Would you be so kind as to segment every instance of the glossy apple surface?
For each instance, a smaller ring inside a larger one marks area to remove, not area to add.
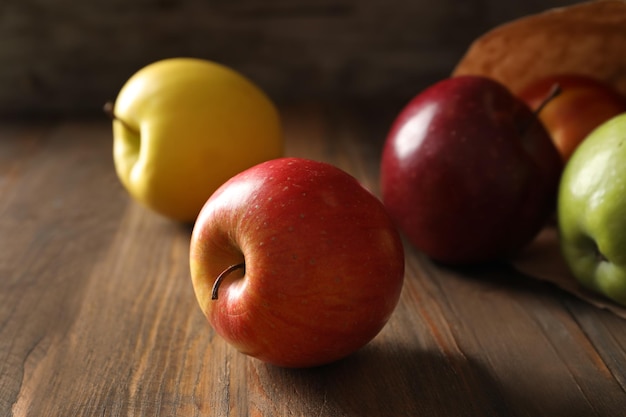
[[[626,111],[626,99],[608,84],[587,76],[574,74],[557,74],[535,81],[523,89],[518,94],[533,110],[537,109],[557,84],[560,88],[560,93],[555,97],[549,100],[539,112],[539,117],[550,134],[564,162],[568,160],[572,153],[584,138],[595,128],[604,122],[621,113]]]
[[[141,69],[128,80],[120,91],[113,107],[114,159],[116,171],[123,185],[137,201],[165,216],[179,221],[192,222],[210,195],[224,182],[235,174],[260,162],[282,156],[283,140],[278,111],[265,93],[249,80],[231,69],[213,62],[189,58],[175,58],[155,62]]]
[[[564,257],[572,272],[578,281],[588,288],[626,306],[626,113],[611,119],[600,126],[585,139],[574,153],[565,168],[559,190],[558,205],[558,220],[561,246]]]
[[[438,82],[417,95],[399,114],[388,133],[381,161],[381,181],[383,201],[399,227],[415,247],[433,259],[450,264],[480,263],[508,256],[530,241],[537,233],[555,208],[556,191],[562,167],[560,157],[548,134],[527,106],[500,84],[490,79],[477,76],[460,76]]]
[[[369,342],[383,327],[397,305],[403,281],[404,253],[399,234],[381,202],[347,173],[329,164],[296,158],[281,158],[255,166],[231,178],[209,199],[199,215],[192,234],[190,260],[193,286],[200,306],[215,331],[240,351],[266,362],[285,367],[308,367],[328,363],[347,356]],[[217,287],[217,299],[212,299],[213,286],[218,276],[230,266],[245,263],[245,268],[232,271]]]

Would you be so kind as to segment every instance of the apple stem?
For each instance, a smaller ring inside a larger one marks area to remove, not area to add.
[[[561,93],[562,91],[560,84],[556,83],[555,83],[550,90],[546,96],[542,101],[534,112],[535,116],[539,116],[540,112],[544,109],[547,104]]]
[[[520,134],[524,136],[536,120],[538,121],[540,113],[550,101],[557,97],[562,91],[561,86],[557,83],[555,83],[550,90],[546,96],[541,102],[537,108],[533,112],[534,116],[533,120],[521,129]]]
[[[245,263],[235,264],[230,266],[220,273],[216,279],[214,283],[212,288],[211,299],[214,300],[218,299],[218,290],[221,283],[225,277],[234,271],[239,269],[243,269],[245,274]]]
[[[122,119],[119,118],[114,112],[114,105],[111,101],[107,101],[103,107],[104,112],[111,120],[115,121],[119,121],[125,128],[138,135],[141,133],[135,128]]]

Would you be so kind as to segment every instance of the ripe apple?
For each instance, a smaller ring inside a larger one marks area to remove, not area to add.
[[[558,197],[558,222],[562,252],[565,260],[576,279],[586,287],[626,306],[626,112],[604,123],[592,132],[579,146],[566,165],[560,185]]]
[[[456,264],[480,263],[508,256],[529,242],[537,233],[554,210],[557,186],[562,167],[560,157],[547,132],[528,107],[498,82],[481,76],[460,76],[443,80],[429,87],[410,101],[395,120],[387,136],[381,161],[381,181],[383,201],[392,217],[413,245],[430,257],[443,263]]]
[[[329,164],[298,158],[281,158],[257,165],[231,178],[210,197],[197,219],[191,238],[190,266],[194,290],[201,308],[215,331],[241,352],[266,362],[285,367],[308,367],[324,364],[343,358],[366,344],[383,328],[398,303],[403,281],[404,253],[399,234],[381,202],[350,175]]]
[[[222,65],[205,60],[190,58],[174,58],[155,62],[141,69],[126,82],[113,105],[109,104],[107,109],[113,117],[114,157],[116,172],[123,185],[136,200],[163,215],[184,222],[192,222],[210,195],[224,182],[237,173],[263,161],[283,156],[283,139],[278,111],[265,93],[244,76]]]
[[[538,113],[540,119],[550,134],[564,162],[568,160],[574,150],[585,137],[595,128],[609,119],[621,113],[626,112],[626,98],[620,94],[610,85],[604,82],[585,75],[571,74],[557,74],[537,80],[521,90],[518,94],[534,111],[538,108],[554,86],[559,86],[560,93],[545,104]]]

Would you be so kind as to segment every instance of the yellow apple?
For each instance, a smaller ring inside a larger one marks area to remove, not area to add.
[[[109,105],[109,111],[113,119],[113,153],[116,172],[120,180],[132,197],[149,208],[167,217],[184,222],[193,222],[208,198],[221,184],[236,174],[258,163],[283,156],[283,138],[279,114],[273,102],[258,86],[237,72],[221,64],[194,58],[172,58],[155,62],[141,69],[126,82],[119,93],[114,104]]]

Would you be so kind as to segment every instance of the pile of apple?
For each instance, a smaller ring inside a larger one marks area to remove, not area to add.
[[[412,244],[433,259],[448,264],[469,264],[504,259],[513,255],[533,239],[554,213],[563,165],[577,146],[598,125],[626,110],[626,100],[609,85],[587,76],[563,74],[537,80],[515,95],[499,82],[484,76],[456,76],[437,83],[416,96],[400,113],[390,131],[382,154],[381,177],[383,201],[394,219]]]
[[[489,74],[461,74],[461,70],[419,93],[399,114],[389,132],[381,158],[382,202],[354,178],[332,164],[285,156],[279,113],[267,95],[244,76],[222,65],[198,59],[178,58],[154,62],[132,76],[106,110],[113,119],[115,168],[123,185],[138,202],[173,220],[195,223],[190,243],[190,267],[193,287],[200,307],[215,331],[238,350],[266,362],[287,367],[317,366],[343,358],[367,344],[386,325],[399,300],[405,271],[401,232],[414,247],[437,262],[459,265],[506,259],[528,244],[556,213],[565,257],[577,278],[588,287],[626,305],[626,98],[602,79],[573,72],[556,72],[536,79],[514,92],[501,80]],[[626,4],[607,0],[600,5]]]
[[[625,304],[626,302],[626,241],[626,98],[609,85],[591,77],[575,74],[557,74],[536,81],[515,95],[499,82],[484,76],[456,76],[437,83],[416,96],[399,114],[388,135],[381,160],[381,181],[383,202],[400,229],[417,249],[438,262],[457,265],[474,264],[510,258],[529,243],[550,220],[558,207],[557,216],[564,255],[574,274],[583,284]]]
[[[453,76],[480,75],[494,79],[506,86],[536,111],[559,151],[565,164],[556,199],[556,216],[560,246],[563,257],[575,280],[592,291],[626,306],[626,223],[622,220],[626,212],[626,197],[624,186],[626,179],[626,152],[623,147],[626,125],[624,98],[626,92],[626,2],[622,0],[601,0],[584,2],[523,17],[496,27],[474,41],[453,72]],[[549,85],[560,84],[562,93],[541,109],[536,108]]]

